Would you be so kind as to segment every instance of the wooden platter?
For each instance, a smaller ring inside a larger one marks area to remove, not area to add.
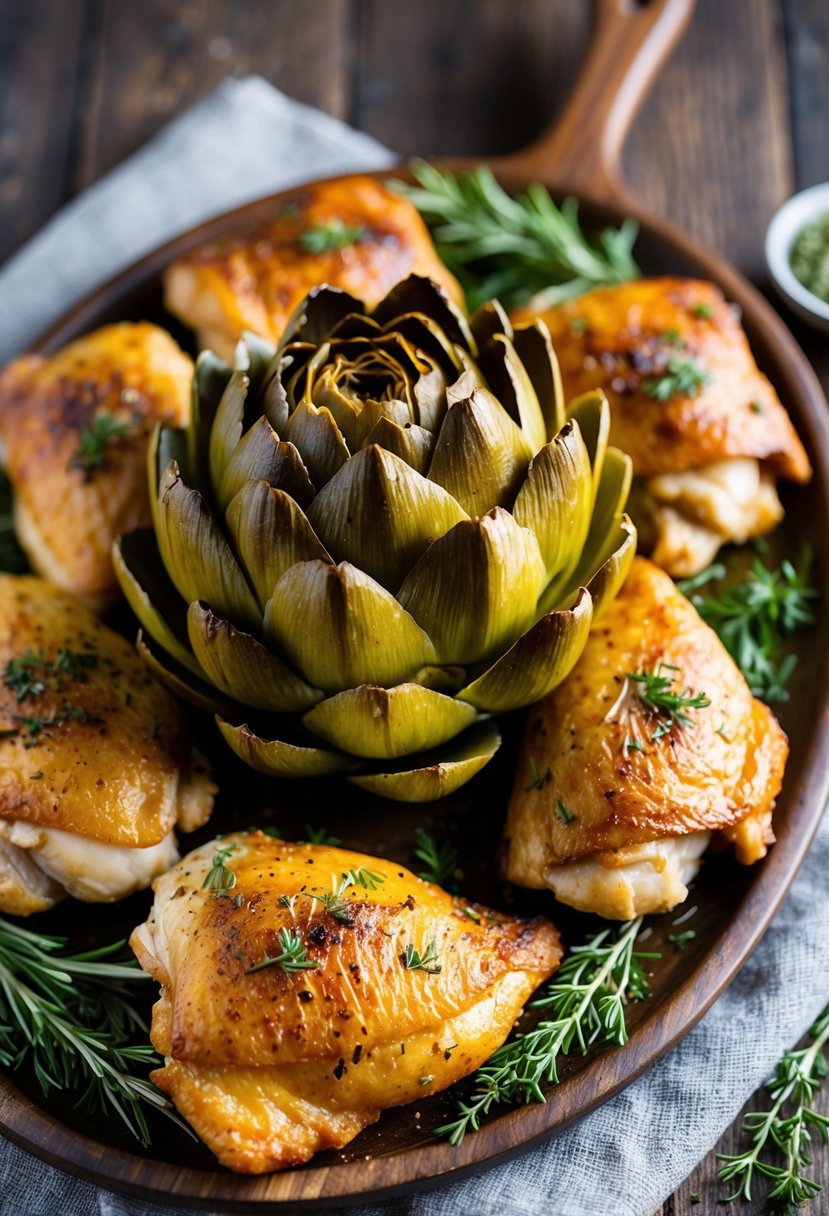
[[[463,1087],[387,1113],[343,1151],[318,1155],[311,1164],[282,1174],[245,1179],[218,1168],[208,1151],[162,1120],[152,1120],[153,1148],[144,1152],[110,1120],[80,1113],[62,1096],[45,1101],[30,1074],[0,1080],[0,1128],[7,1137],[51,1164],[119,1192],[150,1200],[221,1211],[262,1213],[280,1204],[291,1211],[403,1194],[463,1177],[552,1134],[625,1087],[689,1030],[729,983],[759,941],[783,899],[816,830],[829,790],[829,618],[825,613],[818,628],[802,636],[791,698],[779,711],[793,748],[775,821],[778,843],[763,863],[746,871],[726,856],[706,861],[689,900],[696,937],[682,953],[666,942],[677,914],[652,918],[648,948],[662,953],[653,967],[653,996],[629,1008],[630,1043],[624,1048],[565,1062],[562,1083],[550,1091],[547,1103],[496,1113],[457,1149],[434,1139],[431,1129],[445,1121]],[[558,195],[579,194],[585,225],[594,229],[634,214],[642,226],[635,253],[645,274],[686,274],[713,280],[740,306],[752,349],[795,420],[816,471],[812,484],[785,497],[786,522],[774,540],[775,551],[796,555],[805,540],[814,548],[825,601],[829,593],[829,412],[817,379],[786,327],[758,292],[724,261],[640,209],[619,182],[616,170],[621,145],[639,100],[689,19],[694,0],[597,0],[594,37],[582,75],[562,119],[537,145],[492,165],[506,188],[519,189],[535,178]],[[222,794],[216,816],[192,844],[234,826],[275,824],[288,839],[302,839],[308,824],[325,826],[350,846],[411,864],[415,827],[421,825],[460,849],[464,894],[508,909],[544,911],[555,919],[566,942],[580,941],[597,927],[591,919],[559,908],[545,895],[507,889],[496,879],[492,862],[505,807],[522,719],[507,720],[504,747],[487,771],[449,800],[421,807],[390,804],[339,783],[281,783],[261,778],[221,751],[208,721],[196,727],[215,762]],[[47,354],[95,326],[119,319],[157,319],[185,337],[162,311],[159,274],[171,259],[203,242],[259,222],[284,199],[284,194],[254,203],[184,234],[97,290],[47,334],[38,347]],[[150,899],[145,893],[113,906],[67,905],[37,920],[38,928],[70,935],[79,944],[125,936],[144,916]],[[444,162],[455,171],[463,162]],[[126,612],[119,623],[132,627]]]

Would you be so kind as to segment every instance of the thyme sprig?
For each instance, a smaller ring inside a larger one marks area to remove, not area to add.
[[[625,677],[634,684],[638,695],[645,706],[660,718],[651,738],[657,740],[667,734],[675,727],[683,728],[692,724],[693,720],[687,713],[688,709],[698,710],[712,705],[705,693],[691,693],[690,688],[678,692],[672,687],[675,683],[675,674],[679,669],[674,665],[660,662],[654,671],[641,670],[635,673],[627,672]]]
[[[307,958],[307,948],[298,933],[284,927],[279,930],[278,939],[281,953],[273,956],[265,955],[260,962],[245,969],[245,974],[251,974],[273,966],[278,966],[287,974],[319,968],[320,962]]]
[[[442,965],[439,960],[436,947],[436,943],[433,939],[428,944],[425,952],[422,956],[413,944],[407,944],[400,957],[406,970],[421,970],[429,975],[438,974],[442,971]]]
[[[215,895],[219,897],[227,896],[236,885],[237,879],[235,873],[228,867],[227,862],[236,849],[236,844],[232,843],[218,849],[215,854],[211,865],[202,884],[202,889],[211,891]]]
[[[67,953],[64,938],[35,933],[0,917],[0,1066],[16,1070],[28,1062],[45,1096],[55,1090],[76,1091],[80,1107],[112,1110],[145,1146],[151,1142],[144,1108],[151,1106],[184,1128],[166,1097],[135,1070],[160,1065],[161,1061],[148,1044],[133,1044],[135,1035],[147,1038],[147,1026],[133,1005],[132,990],[150,979],[130,956],[124,956],[124,941],[82,953]]]
[[[635,951],[635,943],[643,922],[641,917],[622,926],[615,940],[607,928],[581,946],[573,947],[554,980],[533,1006],[550,1010],[551,1016],[540,1021],[535,1028],[502,1045],[475,1074],[475,1088],[469,1100],[458,1103],[458,1118],[436,1129],[435,1135],[446,1136],[452,1145],[459,1145],[468,1131],[478,1131],[481,1118],[496,1105],[547,1101],[541,1085],[559,1083],[558,1058],[576,1048],[584,1055],[593,1045],[624,1045],[628,1038],[624,1009],[630,1001],[644,999],[650,992],[642,961],[659,956]]]
[[[622,283],[640,275],[631,251],[638,231],[635,221],[626,220],[619,229],[605,228],[592,244],[581,229],[576,199],[566,198],[559,208],[539,182],[531,184],[525,194],[513,198],[505,192],[488,168],[481,166],[457,175],[440,170],[420,159],[410,163],[416,186],[398,181],[389,184],[414,202],[430,229],[440,257],[462,282],[470,310],[495,297],[508,309],[536,296],[538,307],[551,307],[598,285]]]
[[[77,467],[88,473],[103,466],[106,458],[107,448],[111,440],[128,437],[135,428],[135,423],[119,421],[110,412],[104,411],[95,416],[89,425],[80,426],[78,446],[73,453],[70,462],[70,467]]]
[[[415,846],[412,856],[425,867],[417,873],[420,878],[444,888],[451,889],[451,885],[458,868],[459,858],[458,850],[447,841],[437,842],[435,838],[419,826],[415,831]]]
[[[785,1204],[790,1212],[797,1205],[815,1197],[823,1188],[805,1174],[811,1163],[810,1142],[812,1131],[829,1144],[829,1118],[814,1109],[815,1097],[829,1066],[825,1050],[829,1037],[829,1006],[809,1031],[813,1041],[807,1048],[787,1051],[778,1063],[768,1089],[772,1102],[770,1110],[748,1112],[743,1121],[743,1130],[750,1140],[750,1147],[740,1154],[719,1156],[724,1163],[717,1174],[722,1182],[737,1181],[737,1189],[724,1202],[740,1199],[751,1200],[752,1187],[758,1175],[773,1183],[769,1198]],[[772,1158],[777,1154],[783,1155],[783,1165],[777,1164]]]
[[[716,563],[692,578],[680,581],[677,586],[691,601],[704,620],[713,627],[743,673],[753,694],[769,702],[786,701],[789,695],[786,687],[797,663],[796,655],[784,654],[787,643],[795,632],[813,626],[817,619],[815,608],[819,597],[817,589],[810,585],[812,553],[808,546],[804,546],[797,564],[784,559],[776,569],[769,569],[757,558],[743,580],[727,586],[714,587],[707,594],[700,594],[701,590],[724,579],[727,572],[723,563]]]

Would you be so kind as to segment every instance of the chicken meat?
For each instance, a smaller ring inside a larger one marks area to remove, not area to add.
[[[130,941],[142,966],[163,986],[154,1010],[151,1037],[166,1064],[151,1075],[223,1165],[240,1172],[261,1173],[302,1163],[322,1149],[342,1147],[385,1110],[441,1090],[475,1070],[504,1040],[527,997],[558,965],[561,949],[555,928],[545,919],[524,920],[469,906],[393,862],[323,845],[285,843],[259,831],[232,834],[198,848],[154,884],[155,902],[148,921],[136,929]]]
[[[502,843],[505,876],[521,886],[551,889],[560,902],[618,920],[668,910],[683,901],[708,843],[734,843],[738,861],[748,865],[763,857],[774,838],[770,822],[788,754],[787,739],[770,710],[754,697],[723,644],[664,572],[645,558],[637,558],[622,591],[602,617],[568,679],[529,712]]]
[[[77,596],[96,611],[103,611],[120,596],[111,558],[112,543],[119,534],[150,523],[146,468],[148,437],[158,420],[180,427],[189,421],[192,362],[165,331],[148,323],[120,323],[97,330],[49,357],[23,356],[0,374],[0,443],[14,494],[14,529],[35,571]]]
[[[348,292],[372,308],[397,283],[412,274],[428,277],[437,283],[460,305],[464,299],[457,281],[438,258],[425,225],[413,204],[369,177],[352,177],[310,185],[285,195],[272,218],[239,236],[215,241],[175,261],[165,273],[165,306],[196,332],[200,348],[210,349],[232,364],[235,344],[246,329],[277,344],[289,318],[311,289],[324,283]]]
[[[776,490],[779,477],[804,484],[811,475],[809,459],[773,386],[756,365],[736,309],[712,283],[688,279],[658,277],[595,290],[541,313],[530,304],[515,315],[517,322],[541,315],[550,329],[568,399],[596,389],[604,390],[611,407],[610,441],[632,457],[635,482],[629,508],[639,530],[641,544],[665,570],[680,577],[702,570],[728,540],[739,543],[772,530],[784,513]]]
[[[20,915],[47,909],[66,894],[88,901],[111,901],[143,888],[178,859],[173,827],[192,830],[204,823],[211,812],[215,791],[206,762],[192,746],[188,728],[177,702],[153,679],[128,641],[108,628],[72,596],[34,577],[0,577],[0,911]]]

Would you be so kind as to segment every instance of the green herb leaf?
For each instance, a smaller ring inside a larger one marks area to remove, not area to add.
[[[325,827],[314,828],[311,824],[305,823],[305,830],[307,842],[315,844],[337,847],[341,845],[342,841],[339,837],[329,834]]]
[[[796,656],[784,653],[788,642],[794,632],[812,627],[817,619],[815,608],[820,594],[810,583],[812,552],[804,546],[798,564],[785,560],[774,570],[767,569],[758,558],[741,581],[719,587],[705,595],[696,594],[702,588],[722,581],[726,575],[726,567],[719,562],[690,579],[678,582],[679,589],[688,596],[704,620],[713,627],[743,673],[753,694],[768,702],[786,701],[789,695],[786,686],[796,665]]]
[[[659,956],[637,952],[634,947],[643,920],[639,918],[620,927],[615,941],[607,928],[583,945],[574,947],[542,997],[533,1002],[534,1007],[549,1009],[552,1016],[539,1022],[535,1028],[504,1044],[475,1074],[475,1088],[469,1100],[458,1103],[458,1118],[436,1129],[435,1135],[447,1137],[452,1145],[459,1145],[468,1131],[478,1131],[481,1119],[495,1105],[546,1100],[541,1085],[558,1082],[557,1060],[575,1048],[585,1055],[592,1046],[623,1045],[628,1041],[624,1010],[629,1001],[645,999],[650,992],[641,961]]]
[[[638,229],[634,221],[626,220],[619,229],[605,228],[594,243],[589,241],[580,227],[577,200],[568,197],[559,208],[539,182],[531,184],[525,194],[513,198],[504,191],[488,168],[481,166],[458,175],[439,170],[425,161],[413,161],[410,166],[417,185],[394,181],[389,184],[412,201],[428,224],[441,259],[461,280],[470,310],[495,297],[509,309],[535,296],[539,308],[553,306],[597,286],[625,282],[640,275],[631,253]]]
[[[642,670],[636,673],[626,673],[626,678],[635,685],[637,694],[645,706],[661,719],[651,738],[657,740],[670,732],[674,727],[683,728],[692,724],[693,720],[685,711],[689,709],[698,710],[712,705],[710,699],[703,693],[691,693],[689,689],[677,693],[672,687],[675,681],[674,674],[679,669],[672,664],[660,663],[654,672]]]
[[[678,933],[668,935],[667,941],[676,947],[676,949],[681,951],[697,937],[697,931],[693,929],[688,929]]]
[[[236,849],[236,844],[232,843],[220,848],[216,851],[212,864],[206,875],[202,885],[202,889],[209,890],[219,897],[227,896],[237,883],[236,874],[225,864]]]
[[[535,756],[531,756],[529,762],[530,773],[529,774],[529,782],[525,788],[527,791],[534,790],[540,790],[553,779],[551,770],[548,766],[546,770],[542,775],[539,769]]]
[[[692,309],[692,312],[694,316],[700,319],[711,319],[713,316],[713,310],[711,305],[705,302],[701,302],[694,305]]]
[[[458,868],[459,856],[457,849],[444,840],[439,844],[434,838],[419,826],[415,831],[415,843],[414,856],[425,868],[417,873],[419,877],[446,889],[456,889],[451,884]]]
[[[303,249],[310,253],[317,254],[338,251],[359,241],[365,236],[367,231],[364,226],[348,226],[338,217],[326,223],[310,227],[301,233],[298,240]]]
[[[643,391],[657,401],[664,402],[677,393],[695,398],[703,385],[710,383],[711,374],[694,359],[680,353],[674,352],[669,355],[666,366],[666,372],[660,376],[646,379],[642,384]]]
[[[318,968],[321,963],[307,959],[307,950],[299,934],[283,927],[279,931],[279,939],[280,953],[272,957],[265,955],[261,961],[245,970],[245,974],[251,974],[270,967],[278,966],[287,974]]]
[[[408,944],[400,957],[405,968],[409,970],[421,970],[429,974],[439,974],[442,970],[442,966],[439,961],[436,949],[436,944],[433,939],[428,945],[425,953],[422,957],[419,952],[412,944]]]
[[[21,656],[8,660],[3,671],[3,684],[16,693],[18,702],[43,695],[49,688],[62,692],[68,682],[86,683],[86,671],[96,668],[98,660],[96,655],[88,652],[76,652],[61,646],[54,660],[47,660],[43,650],[27,649]]]
[[[107,447],[111,440],[125,437],[131,434],[136,427],[133,423],[117,421],[110,413],[105,411],[95,416],[90,426],[82,425],[79,431],[79,443],[70,460],[70,467],[77,467],[89,472],[102,467],[105,461]]]

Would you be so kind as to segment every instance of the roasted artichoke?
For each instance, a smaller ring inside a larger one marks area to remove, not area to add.
[[[497,302],[483,307],[470,322],[430,280],[412,277],[395,287],[371,313],[347,293],[321,286],[298,308],[276,350],[250,335],[240,344],[235,371],[207,352],[198,361],[189,429],[158,428],[148,462],[155,528],[131,533],[116,544],[115,563],[125,592],[145,631],[138,645],[154,672],[180,694],[217,713],[218,728],[235,752],[257,770],[284,777],[343,773],[362,787],[408,802],[435,799],[461,786],[493,756],[501,740],[488,715],[537,702],[567,675],[583,649],[591,621],[619,589],[635,552],[635,530],[622,512],[630,483],[630,461],[608,444],[609,414],[602,394],[585,395],[565,415],[555,357],[543,322],[513,328]]]

